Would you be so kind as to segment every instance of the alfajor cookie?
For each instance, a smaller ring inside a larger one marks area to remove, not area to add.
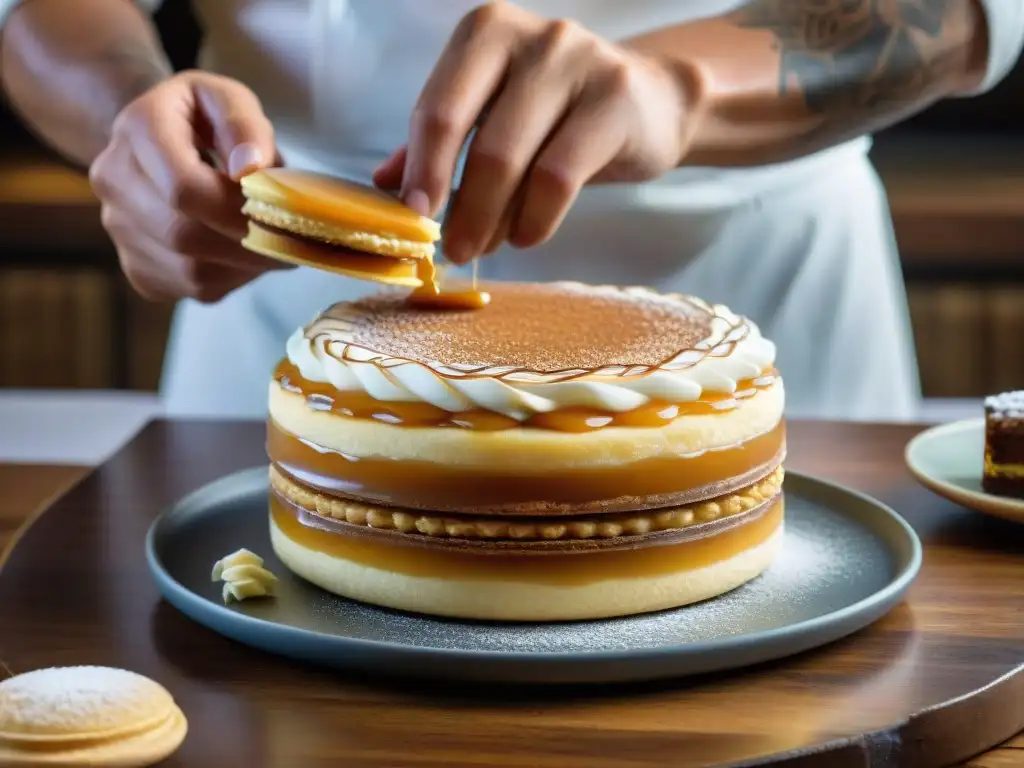
[[[629,288],[563,282],[546,284],[490,283],[491,306],[477,314],[412,309],[399,295],[387,293],[331,307],[292,336],[270,386],[267,448],[271,464],[270,528],[274,552],[290,570],[334,593],[394,608],[472,619],[551,620],[598,618],[674,607],[721,594],[753,578],[768,566],[780,546],[783,526],[782,463],[785,455],[784,392],[773,345],[750,320],[694,297]]]
[[[242,243],[248,249],[274,259],[391,285],[418,287],[433,279],[433,259],[436,241],[440,238],[440,225],[431,219],[420,215],[389,194],[372,187],[315,173],[282,168],[271,168],[245,176],[240,183],[246,200],[242,212],[249,218],[248,233]]]
[[[0,766],[112,766],[131,768],[155,765],[175,752],[187,734],[187,720],[166,689],[148,678],[126,670],[105,667],[81,666],[40,669],[0,681]]]

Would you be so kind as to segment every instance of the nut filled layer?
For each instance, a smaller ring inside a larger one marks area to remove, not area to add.
[[[781,465],[765,478],[736,492],[712,500],[676,507],[636,513],[611,514],[588,518],[506,520],[483,517],[430,515],[412,511],[372,505],[322,494],[296,483],[271,464],[270,479],[272,489],[288,502],[318,514],[355,525],[430,537],[495,540],[556,540],[607,539],[680,529],[734,515],[750,510],[775,496],[782,487],[784,471]]]

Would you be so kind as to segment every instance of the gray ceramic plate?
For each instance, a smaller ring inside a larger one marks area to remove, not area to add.
[[[901,600],[921,565],[921,543],[903,519],[868,496],[791,472],[785,480],[787,526],[783,551],[765,575],[722,597],[679,609],[614,620],[517,625],[446,620],[382,609],[333,596],[291,575],[272,553],[268,533],[266,468],[257,468],[233,474],[194,492],[156,519],[146,540],[148,565],[163,596],[186,615],[220,634],[272,653],[339,668],[355,668],[381,674],[527,683],[611,682],[675,677],[741,667],[794,654],[841,638],[877,620]],[[219,558],[244,546],[262,556],[280,579],[277,597],[223,605],[218,584],[210,582],[211,565]]]

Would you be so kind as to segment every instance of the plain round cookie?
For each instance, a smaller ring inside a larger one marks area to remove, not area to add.
[[[154,765],[176,751],[187,734],[187,721],[168,691],[155,681],[127,670],[93,666],[47,668],[18,675],[0,683],[0,765],[122,766],[126,768]]]

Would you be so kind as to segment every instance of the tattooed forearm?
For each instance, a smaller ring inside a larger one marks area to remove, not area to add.
[[[683,162],[694,165],[735,166],[782,162],[885,128],[952,94],[967,93],[981,83],[986,68],[988,40],[985,12],[979,0],[747,0],[741,9],[716,17],[655,30],[628,41],[631,48],[673,65],[689,105],[680,129],[685,151]]]
[[[99,73],[104,87],[96,94],[106,102],[104,106],[92,100],[94,108],[90,111],[98,128],[102,131],[104,144],[109,137],[109,130],[114,118],[124,106],[154,86],[173,74],[173,69],[162,50],[142,40],[125,39],[113,42],[109,47],[96,51],[94,56],[83,60],[81,69]]]
[[[778,88],[781,95],[800,95],[810,111],[828,116],[886,114],[900,113],[920,102],[942,97],[941,89],[959,72],[966,70],[974,33],[968,22],[970,0],[754,0],[731,17],[742,28],[768,31],[774,36],[781,62]]]
[[[98,52],[95,59],[96,63],[108,67],[113,71],[120,73],[125,91],[137,95],[160,82],[174,72],[163,51],[143,41],[126,40],[119,42],[108,49]]]

